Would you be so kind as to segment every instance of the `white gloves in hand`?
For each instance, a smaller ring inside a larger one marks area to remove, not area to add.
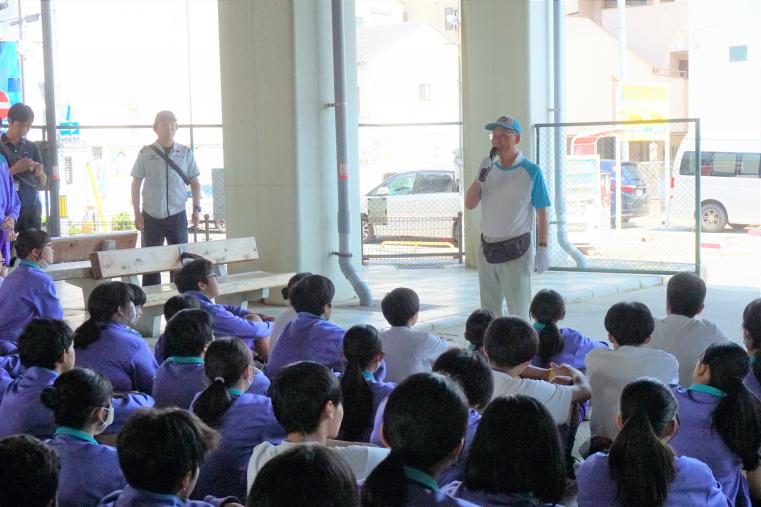
[[[548,248],[543,246],[538,246],[536,249],[534,268],[534,271],[539,274],[545,272],[549,267],[549,259]]]
[[[478,180],[481,182],[485,182],[489,172],[491,170],[493,163],[492,159],[489,157],[485,157],[481,163],[479,167],[479,173]]]

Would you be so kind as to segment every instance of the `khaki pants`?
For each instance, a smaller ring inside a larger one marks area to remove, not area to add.
[[[497,264],[491,264],[486,261],[481,246],[479,251],[478,267],[481,307],[491,309],[499,316],[503,315],[503,301],[506,300],[507,306],[507,315],[520,317],[529,322],[529,310],[531,298],[531,271],[533,267],[533,246],[530,246],[524,255],[517,259]]]

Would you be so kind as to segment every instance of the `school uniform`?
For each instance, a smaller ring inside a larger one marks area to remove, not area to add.
[[[208,497],[202,501],[188,500],[183,500],[172,494],[166,494],[154,493],[137,489],[129,485],[122,490],[113,492],[99,502],[97,507],[219,507],[231,502],[239,502],[237,498],[233,497],[218,498]]]
[[[753,366],[752,365],[749,372],[746,376],[743,382],[747,389],[753,394],[761,401],[761,384],[755,374],[753,370]],[[751,360],[753,364],[753,357]]]
[[[232,403],[222,416],[215,428],[219,431],[221,438],[218,448],[207,456],[201,468],[198,481],[191,498],[200,499],[207,495],[233,495],[246,499],[246,468],[253,449],[264,441],[279,443],[286,434],[275,418],[271,400],[267,397],[246,393],[231,389]]]
[[[549,361],[558,364],[569,364],[575,368],[583,371],[586,367],[585,359],[588,353],[597,348],[608,348],[608,343],[601,341],[592,339],[585,336],[573,329],[569,328],[562,328],[559,330],[562,338],[563,348],[559,353],[552,356]],[[547,367],[541,361],[538,354],[532,361],[532,365],[539,367]],[[534,327],[538,327],[535,323]]]
[[[154,347],[154,357],[159,365],[163,364],[168,357],[165,353],[166,340],[164,333],[161,333]]]
[[[61,457],[61,466],[59,479],[58,500],[59,507],[78,507],[86,505],[95,505],[105,496],[114,491],[125,487],[126,481],[120,467],[116,449],[106,445],[101,445],[88,433],[73,428],[60,426],[56,428],[54,438],[46,442]]]
[[[109,435],[118,434],[124,426],[131,414],[140,409],[154,407],[154,399],[149,394],[138,392],[130,392],[128,393],[115,393],[112,399],[112,406],[114,410],[114,422],[104,430],[103,435]]]
[[[25,369],[20,360],[18,353],[17,353],[0,357],[0,370],[6,373],[12,378],[16,378],[22,374],[25,370]]]
[[[139,391],[150,394],[152,390],[153,382],[158,366],[147,344],[138,332],[120,323],[110,322],[101,324],[100,337],[85,348],[76,348],[76,365],[96,370],[106,377],[112,384],[114,391],[119,392]]]
[[[0,404],[2,401],[3,395],[10,384],[12,383],[13,379],[7,372],[6,370],[0,368]]]
[[[664,507],[681,507],[690,506],[713,507],[728,507],[727,499],[722,490],[721,485],[717,482],[708,466],[693,458],[683,456],[675,459],[675,477],[669,488]],[[621,506],[616,500],[618,492],[616,483],[611,475],[608,460],[610,456],[606,453],[595,453],[587,458],[576,471],[577,489],[577,502],[579,507],[604,507]]]
[[[292,306],[289,307],[276,316],[273,326],[270,338],[270,349],[274,348],[274,347],[287,324],[296,318],[298,314]]]
[[[678,386],[673,388],[679,407],[679,429],[669,443],[678,456],[687,456],[701,461],[709,466],[715,478],[721,485],[732,506],[751,506],[747,481],[742,473],[742,461],[725,443],[712,425],[712,414],[723,396],[722,392],[703,384],[695,384],[686,389]]]
[[[256,340],[270,336],[272,331],[272,323],[251,321],[245,319],[251,312],[238,306],[216,304],[200,291],[191,290],[182,293],[196,298],[199,302],[203,310],[211,314],[213,318],[213,332],[215,337],[235,336],[243,340],[249,348],[253,348]]]
[[[398,383],[413,374],[423,372],[430,372],[434,361],[443,353],[447,351],[448,347],[446,340],[427,332],[415,331],[407,326],[394,326],[381,332],[380,336],[383,346],[387,368],[386,378],[390,381]]]
[[[54,416],[53,411],[43,405],[40,399],[40,393],[47,387],[51,386],[59,375],[56,371],[41,367],[34,366],[27,369],[24,374],[14,380],[7,388],[0,404],[0,438],[10,435],[24,433],[43,439],[52,437],[55,429]]]
[[[166,407],[173,406],[188,409],[196,394],[208,387],[208,381],[204,371],[204,360],[200,357],[188,357],[172,356],[162,363],[156,373],[153,385],[153,396],[157,407]]]
[[[516,494],[500,493],[481,491],[474,491],[467,489],[462,481],[455,481],[443,487],[442,490],[446,493],[457,498],[467,500],[482,507],[563,507],[561,504],[555,504],[545,503],[537,499],[531,494]]]
[[[556,425],[568,424],[573,396],[573,386],[554,384],[543,380],[525,379],[518,377],[513,377],[505,373],[492,369],[492,374],[494,382],[494,389],[492,399],[511,394],[521,394],[533,398],[542,403],[552,416]]]
[[[369,442],[373,428],[373,422],[379,406],[383,400],[387,397],[396,386],[396,383],[379,381],[369,372],[363,372],[364,378],[372,394],[372,414],[370,423],[361,436],[355,439],[358,442]],[[339,432],[338,440],[345,440],[345,436]]]
[[[403,505],[405,507],[473,507],[478,505],[467,500],[457,498],[440,489],[434,478],[420,470],[410,467],[404,467],[404,471],[407,478],[407,498]]]
[[[345,329],[322,317],[308,312],[299,312],[297,318],[287,324],[276,345],[272,351],[265,369],[267,375],[270,379],[283,367],[296,361],[313,361],[324,365],[338,372],[344,371],[344,363],[342,358],[343,340]]]
[[[252,394],[256,394],[266,396],[269,390],[271,383],[270,379],[263,372],[257,368],[255,368],[255,375],[252,384],[246,392]]]
[[[27,260],[21,260],[19,266],[7,276],[0,288],[0,340],[11,342],[13,349],[25,327],[35,318],[48,318],[60,320],[63,318],[63,308],[57,295],[54,282],[50,276],[42,270],[38,264]]]
[[[21,207],[21,203],[17,192],[14,187],[14,179],[10,172],[8,164],[4,157],[0,155],[0,222],[9,216],[18,222]],[[10,266],[10,242],[8,239],[8,231],[0,230],[0,255],[3,259],[2,264],[6,266]]]
[[[476,410],[470,407],[469,412],[467,429],[465,435],[463,449],[454,464],[453,464],[440,475],[438,483],[442,487],[455,481],[463,480],[465,464],[469,455],[478,426],[481,419],[481,414]],[[454,493],[453,496],[459,496]]]

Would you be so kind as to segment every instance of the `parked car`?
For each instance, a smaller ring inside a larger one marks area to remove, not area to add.
[[[646,183],[641,173],[637,162],[628,162],[621,162],[621,173],[622,179],[621,194],[622,198],[621,209],[621,221],[626,222],[633,218],[647,215],[648,211],[648,196]],[[611,183],[610,187],[611,197],[611,223],[615,223],[616,215],[616,179],[615,160],[603,159],[600,162],[600,170],[601,174],[609,174]]]

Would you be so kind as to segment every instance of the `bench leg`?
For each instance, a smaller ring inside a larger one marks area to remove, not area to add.
[[[139,322],[134,328],[145,338],[158,337],[161,332],[161,319],[163,315],[163,307],[157,307],[155,308],[144,308],[142,316]]]
[[[87,308],[87,303],[90,295],[93,290],[99,285],[103,283],[111,281],[110,279],[89,279],[83,278],[81,279],[76,279],[66,280],[66,282],[70,284],[81,288],[83,297],[84,306],[85,312]]]

